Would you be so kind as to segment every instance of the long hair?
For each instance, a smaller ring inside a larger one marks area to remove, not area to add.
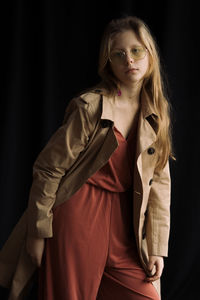
[[[117,78],[113,75],[110,64],[109,59],[112,43],[116,35],[127,30],[133,30],[140,42],[147,48],[149,55],[149,67],[143,81],[142,87],[148,95],[149,103],[147,101],[147,105],[151,106],[153,105],[155,111],[158,116],[156,120],[157,124],[157,138],[156,142],[159,154],[159,158],[156,167],[159,170],[163,169],[169,157],[175,160],[172,150],[172,140],[170,116],[171,106],[167,98],[164,83],[164,73],[161,67],[158,47],[147,25],[140,18],[133,16],[126,16],[118,19],[114,19],[108,24],[103,33],[100,48],[98,73],[101,78],[101,81],[98,85],[98,87],[104,87],[108,95],[116,95],[118,88]]]

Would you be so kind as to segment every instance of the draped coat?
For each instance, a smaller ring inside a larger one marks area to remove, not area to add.
[[[33,166],[33,179],[28,201],[27,208],[14,228],[0,252],[0,285],[10,289],[9,300],[18,300],[23,299],[37,268],[32,262],[26,250],[25,242],[27,235],[42,238],[53,238],[52,225],[53,217],[52,208],[68,200],[87,180],[91,176],[107,162],[119,144],[113,130],[114,122],[108,116],[105,103],[110,98],[101,90],[92,90],[71,99],[67,106],[62,124],[51,137],[36,159]],[[171,188],[169,160],[161,171],[157,171],[155,167],[158,159],[156,140],[157,136],[156,115],[154,108],[147,105],[148,96],[144,89],[141,92],[141,101],[137,133],[133,189],[133,225],[139,256],[143,267],[147,274],[153,274],[155,269],[149,273],[147,266],[149,255],[168,256],[168,245],[170,226],[170,196]],[[155,287],[159,295],[161,295],[160,278],[152,283]]]

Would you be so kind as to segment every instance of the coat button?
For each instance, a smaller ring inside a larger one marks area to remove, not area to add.
[[[150,185],[152,185],[153,181],[153,179],[150,179],[149,184]]]
[[[148,150],[148,154],[150,154],[151,155],[155,153],[155,149],[152,147],[151,146]]]
[[[104,128],[109,127],[110,123],[110,121],[108,120],[102,120],[101,122],[102,128]]]

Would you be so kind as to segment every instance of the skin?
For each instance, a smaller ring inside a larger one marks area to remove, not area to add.
[[[42,258],[44,250],[45,243],[45,239],[41,238],[29,237],[28,235],[26,242],[26,247],[27,251],[30,256],[33,263],[38,267],[42,266],[41,265]]]
[[[133,46],[143,46],[137,38],[136,34],[132,30],[128,30],[117,34],[114,39],[112,44],[111,51],[123,50],[126,54],[126,58],[125,62],[117,64],[110,62],[110,66],[113,73],[119,84],[121,92],[120,96],[115,96],[108,104],[108,110],[112,112],[108,117],[114,121],[115,125],[126,139],[131,128],[137,126],[137,120],[139,115],[140,101],[140,93],[142,86],[144,77],[148,70],[149,66],[149,57],[147,52],[145,57],[139,60],[135,60],[131,57],[130,52]],[[135,71],[128,71],[132,68],[135,68]]]
[[[126,139],[131,126],[134,126],[134,122],[136,122],[139,109],[139,103],[140,93],[144,77],[148,69],[149,64],[149,60],[148,53],[143,59],[135,61],[130,57],[130,50],[133,45],[141,45],[141,42],[137,38],[136,34],[132,30],[128,30],[124,32],[116,35],[111,50],[117,49],[121,49],[125,50],[127,54],[126,59],[127,57],[125,64],[115,65],[111,64],[111,68],[114,75],[118,80],[122,94],[121,96],[116,96],[111,105],[110,109],[112,113],[112,118],[120,131]],[[26,245],[27,251],[31,258],[33,263],[40,268],[45,245],[45,239],[32,237],[27,237]],[[155,273],[150,277],[146,277],[147,282],[152,282],[160,278],[163,270],[164,264],[163,257],[159,256],[149,256],[148,268],[151,272],[155,265]],[[137,68],[138,70],[134,72],[128,72],[126,71],[131,68]],[[126,118],[123,116],[126,115]]]
[[[128,30],[124,32],[117,34],[112,45],[111,51],[120,50],[124,50],[126,53],[126,60],[124,64],[111,64],[111,68],[114,75],[118,80],[120,84],[120,88],[123,92],[122,94],[126,95],[126,98],[136,100],[135,98],[141,90],[143,79],[148,69],[149,65],[149,60],[148,51],[146,56],[142,59],[138,60],[134,60],[130,55],[130,51],[132,47],[136,45],[143,46],[141,42],[137,38],[136,34],[132,30]],[[126,72],[131,68],[135,68],[138,70],[134,72]]]

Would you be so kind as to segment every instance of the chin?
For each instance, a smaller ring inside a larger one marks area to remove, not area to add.
[[[141,78],[132,78],[128,81],[126,82],[133,84],[141,83],[143,80],[143,78],[139,77]]]

